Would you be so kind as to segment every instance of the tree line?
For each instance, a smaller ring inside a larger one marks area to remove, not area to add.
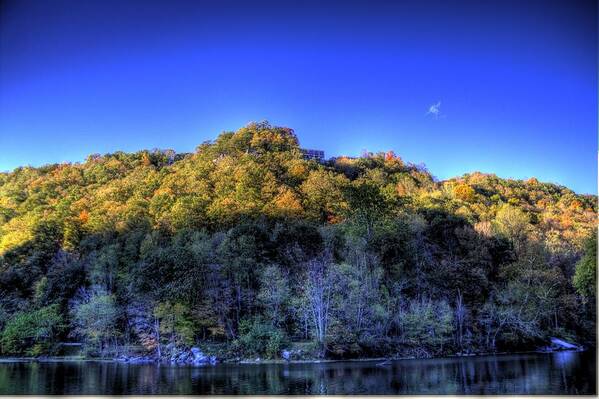
[[[214,350],[221,358],[280,357],[282,349],[301,348],[307,356],[338,358],[398,355],[427,356],[536,348],[553,336],[588,343],[595,342],[596,196],[577,194],[564,187],[531,179],[523,181],[476,173],[438,182],[423,166],[407,163],[392,152],[363,155],[358,158],[341,157],[320,163],[303,158],[294,130],[262,122],[224,133],[187,154],[156,150],[91,156],[83,163],[25,167],[0,175],[0,352],[5,355],[38,355],[59,353],[59,342],[82,341],[89,356],[111,356],[132,350],[162,356],[196,345]]]

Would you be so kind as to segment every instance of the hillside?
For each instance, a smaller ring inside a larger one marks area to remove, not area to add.
[[[166,357],[183,346],[217,347],[219,357],[279,357],[282,349],[307,341],[304,356],[351,357],[399,354],[426,356],[473,351],[513,350],[540,346],[552,336],[592,343],[595,334],[594,277],[596,266],[594,239],[597,222],[597,196],[576,194],[564,187],[531,179],[523,181],[476,173],[439,182],[423,167],[407,163],[390,151],[354,159],[341,157],[322,163],[303,159],[294,131],[257,122],[198,146],[193,154],[176,154],[171,151],[146,151],[91,156],[83,163],[20,168],[0,175],[0,351],[6,355],[56,353],[60,341],[81,340],[90,355],[113,355],[131,344]]]

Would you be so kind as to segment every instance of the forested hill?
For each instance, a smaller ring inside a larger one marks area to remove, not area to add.
[[[564,187],[531,179],[522,182],[477,172],[438,183],[426,169],[406,162],[391,152],[352,158],[341,157],[320,164],[303,158],[293,130],[259,123],[223,134],[186,155],[168,151],[146,151],[91,156],[83,163],[20,168],[0,175],[0,351],[4,355],[55,353],[61,341],[82,341],[91,355],[115,354],[129,344],[154,355],[193,345],[217,348],[219,357],[278,357],[282,349],[304,342],[303,351],[313,356],[350,357],[397,354],[428,356],[448,353],[520,349],[541,346],[551,335],[586,343],[594,340],[596,255],[593,235],[597,224],[597,196],[579,195]]]

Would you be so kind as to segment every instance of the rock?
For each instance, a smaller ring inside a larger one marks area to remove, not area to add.
[[[180,356],[180,360],[181,359],[184,361],[191,360],[189,359],[193,358],[193,354],[187,352],[183,352]]]
[[[207,356],[203,354],[204,353],[199,350],[195,351],[192,350],[192,352],[194,360],[204,360],[208,357]],[[195,349],[197,349],[196,347]]]
[[[155,359],[150,358],[152,357],[144,356],[132,356],[127,358],[126,358],[125,362],[132,364],[138,364],[149,363],[154,362]]]
[[[157,359],[160,361],[169,362],[172,364],[181,365],[204,365],[209,364],[213,365],[217,363],[217,359],[216,356],[208,356],[202,352],[200,348],[196,347],[192,347],[188,349],[178,348],[170,345],[168,354],[161,359]]]
[[[193,347],[189,350],[194,354],[194,356],[197,354],[201,354],[202,352],[199,348],[195,347]]]
[[[558,338],[552,337],[551,338],[551,345],[556,346],[559,348],[566,349],[579,349],[578,346],[565,341]]]
[[[191,353],[191,363],[195,365],[198,365],[207,363],[211,360],[207,357],[209,356],[204,355],[202,351],[198,348],[197,347],[193,347],[190,349]]]
[[[291,352],[287,350],[283,350],[281,354],[281,355],[284,360],[289,361],[291,358]]]
[[[580,348],[579,346],[572,344],[560,339],[553,337],[550,338],[552,347],[554,347],[558,349],[575,350],[579,350]]]
[[[576,344],[570,343],[561,339],[555,337],[551,337],[549,345],[538,348],[537,347],[537,351],[542,352],[551,352],[562,351],[581,350],[584,348]]]
[[[284,360],[288,361],[297,360],[301,360],[303,356],[303,354],[302,350],[298,349],[285,349],[281,352],[281,356]]]

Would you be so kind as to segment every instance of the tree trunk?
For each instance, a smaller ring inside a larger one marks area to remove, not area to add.
[[[156,346],[156,350],[158,359],[162,358],[161,357],[160,334],[159,322],[158,318],[155,318],[154,326],[156,337],[157,344]]]

